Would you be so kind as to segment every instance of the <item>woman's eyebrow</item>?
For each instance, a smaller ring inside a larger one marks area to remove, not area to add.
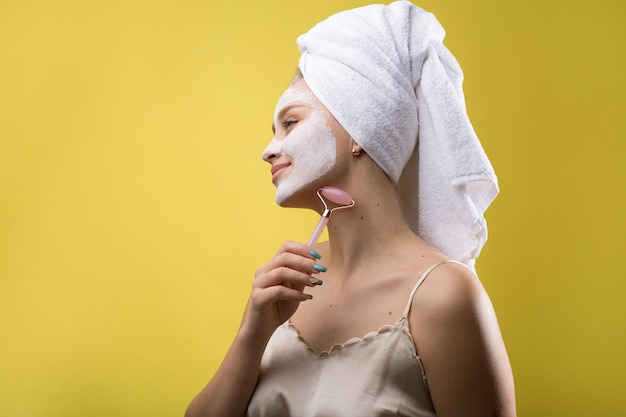
[[[286,112],[294,108],[300,107],[304,107],[307,106],[303,103],[299,102],[293,102],[286,105],[281,109],[277,115],[276,120],[280,120],[284,115]],[[272,125],[272,129],[273,133],[276,133],[276,130],[274,122]]]

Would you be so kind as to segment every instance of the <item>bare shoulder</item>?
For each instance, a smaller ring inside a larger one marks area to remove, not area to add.
[[[413,336],[419,353],[426,354],[431,346],[431,341],[437,341],[436,350],[456,345],[461,342],[468,342],[467,338],[501,338],[495,313],[488,295],[478,277],[465,266],[454,263],[445,263],[432,270],[420,287],[413,298],[409,319]]]
[[[475,314],[477,311],[491,306],[489,298],[483,286],[477,276],[468,268],[457,263],[449,262],[437,266],[432,270],[421,285],[414,297],[412,308],[416,314],[410,315],[415,318],[421,317],[430,321],[461,319],[469,314]]]
[[[515,416],[514,386],[510,364],[493,307],[485,289],[476,275],[465,266],[453,263],[446,263],[435,268],[424,281],[413,298],[409,321],[417,352],[424,367],[430,390],[438,415],[445,416]]]

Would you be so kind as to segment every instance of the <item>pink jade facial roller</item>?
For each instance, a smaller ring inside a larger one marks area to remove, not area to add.
[[[308,241],[307,245],[311,248],[316,244],[325,227],[326,226],[333,211],[346,208],[353,207],[355,203],[351,196],[346,192],[338,188],[328,186],[330,187],[324,187],[317,190],[317,194],[324,205],[325,209],[317,225]],[[324,198],[325,198],[339,205],[330,209],[329,210],[328,205]]]

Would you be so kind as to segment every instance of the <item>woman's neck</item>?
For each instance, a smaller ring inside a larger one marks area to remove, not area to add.
[[[411,244],[419,245],[421,241],[410,229],[405,222],[403,217],[394,186],[376,188],[375,192],[361,188],[354,196],[355,206],[349,209],[338,211],[332,214],[328,224],[328,231],[331,257],[329,268],[339,272],[343,279],[349,279],[353,276],[363,276],[364,271],[373,266],[384,264],[392,257],[399,252],[397,248]]]

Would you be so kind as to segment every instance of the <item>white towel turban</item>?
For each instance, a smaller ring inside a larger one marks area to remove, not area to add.
[[[351,136],[398,186],[399,196],[407,223],[422,238],[452,258],[472,266],[487,238],[486,222],[483,214],[498,192],[497,177],[467,117],[462,87],[463,74],[456,60],[443,44],[445,31],[433,15],[407,1],[397,1],[389,5],[371,5],[338,13],[319,23],[297,40],[301,53],[299,67],[308,86]]]

